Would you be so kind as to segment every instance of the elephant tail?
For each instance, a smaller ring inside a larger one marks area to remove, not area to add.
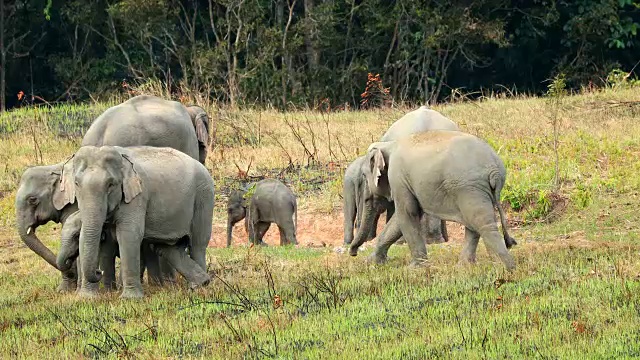
[[[293,211],[294,209],[292,217],[293,218],[294,232],[296,235],[297,237],[297,204],[294,204]]]
[[[491,171],[489,175],[489,182],[492,192],[491,196],[494,205],[498,210],[501,222],[502,228],[505,244],[508,249],[512,247],[517,244],[516,240],[511,237],[508,233],[507,226],[507,221],[506,216],[502,207],[500,203],[500,194],[504,184],[504,176],[500,172],[496,171]]]

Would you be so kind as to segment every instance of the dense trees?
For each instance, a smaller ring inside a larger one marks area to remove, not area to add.
[[[468,92],[484,89],[501,90],[505,87],[534,93],[545,89],[544,81],[559,71],[566,73],[569,86],[577,87],[591,83],[599,85],[613,68],[631,70],[640,59],[636,32],[640,18],[639,1],[627,0],[461,0],[451,1],[417,0],[28,0],[2,0],[0,11],[0,97],[0,105],[14,106],[20,101],[16,94],[23,90],[26,101],[58,101],[83,99],[119,89],[124,82],[156,78],[173,90],[182,89],[208,94],[211,98],[231,104],[316,105],[322,101],[358,106],[369,73],[379,73],[390,97],[397,101],[430,102],[446,99],[456,87]]]

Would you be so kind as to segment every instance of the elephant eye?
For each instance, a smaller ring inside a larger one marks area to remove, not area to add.
[[[27,200],[28,204],[33,205],[37,205],[38,203],[38,198],[34,196],[29,196]]]

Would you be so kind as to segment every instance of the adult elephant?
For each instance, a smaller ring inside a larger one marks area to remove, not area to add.
[[[122,298],[138,298],[143,296],[140,278],[140,248],[144,239],[194,285],[205,285],[211,280],[206,273],[206,249],[210,240],[214,199],[214,183],[207,169],[198,161],[175,149],[151,147],[82,146],[64,166],[60,187],[61,196],[53,198],[55,207],[61,209],[77,200],[82,220],[79,249],[83,282],[98,283],[102,274],[98,269],[98,252],[103,225],[115,230],[121,261],[123,288]],[[183,267],[185,252],[176,247],[182,241],[186,241],[192,258],[196,264]],[[95,292],[86,292],[83,285],[81,296],[95,296]]]
[[[54,206],[54,198],[61,195],[57,190],[63,170],[63,162],[48,166],[37,166],[26,169],[22,175],[16,195],[16,219],[19,236],[28,247],[55,268],[59,269],[56,263],[56,255],[45,245],[39,239],[36,234],[36,229],[40,226],[52,221],[56,223],[65,224],[72,214],[78,211],[78,207],[76,203],[71,204],[58,208]],[[57,290],[61,292],[72,291],[76,285],[76,273],[71,269],[62,273],[62,280]]]
[[[484,141],[472,135],[456,131],[442,131],[436,130],[413,135],[397,141],[375,143],[370,146],[362,169],[371,193],[395,201],[397,211],[379,236],[373,258],[378,264],[385,261],[389,247],[401,236],[405,237],[412,255],[412,265],[420,265],[426,258],[426,247],[420,236],[419,218],[425,213],[445,220],[457,222],[465,226],[465,244],[460,261],[474,262],[479,238],[482,237],[488,248],[498,254],[508,270],[515,269],[515,262],[507,249],[518,243],[508,235],[505,215],[500,203],[500,194],[506,179],[506,170],[502,161],[491,147]],[[499,233],[493,207],[498,209],[502,225],[503,237]],[[356,256],[362,241],[351,243],[350,254]]]
[[[153,146],[174,148],[204,163],[208,142],[209,119],[203,109],[197,106],[186,106],[174,101],[169,101],[153,96],[143,96],[135,97],[108,109],[95,120],[87,131],[82,141],[83,145]],[[35,233],[37,227],[52,221],[64,225],[68,216],[78,210],[76,203],[57,209],[53,204],[53,198],[56,193],[55,184],[59,182],[63,163],[49,166],[38,166],[29,168],[23,173],[18,190],[15,203],[18,232],[23,242],[33,251],[58,270],[56,263],[56,255],[39,240]],[[172,278],[174,272],[164,263],[160,263],[163,274],[157,273],[161,270],[149,266],[149,274],[152,281]],[[73,271],[64,271],[58,290],[63,292],[72,290],[75,286],[75,275]],[[149,265],[159,261],[152,259],[153,254],[149,254]],[[108,276],[104,279],[110,283],[115,280]]]
[[[186,107],[179,102],[167,100],[155,96],[139,95],[108,109],[93,122],[83,137],[82,146],[101,146],[105,145],[126,147],[139,146],[170,147],[179,150],[204,164],[207,154],[209,121],[205,111],[197,106]]]
[[[414,134],[435,130],[459,130],[457,124],[440,113],[425,106],[421,106],[417,109],[406,114],[392,124],[382,136],[379,141],[384,142],[398,140]],[[372,193],[366,187],[361,186],[360,198],[362,211],[361,224],[356,236],[356,242],[361,243],[375,237],[375,229],[381,212],[387,211],[386,219],[389,223],[395,210],[394,202]],[[439,243],[448,241],[446,221],[426,215],[421,221],[422,233],[427,243]],[[354,178],[359,177],[362,182],[362,167],[353,167]],[[346,232],[349,220],[345,211],[345,230]],[[345,233],[345,244],[349,244],[348,235]]]

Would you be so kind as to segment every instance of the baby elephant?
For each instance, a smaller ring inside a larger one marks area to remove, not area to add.
[[[290,189],[280,181],[273,179],[264,179],[255,184],[252,196],[246,190],[233,192],[230,196],[227,207],[228,214],[227,231],[227,247],[231,246],[232,232],[233,226],[240,220],[245,219],[245,228],[249,235],[249,242],[258,245],[266,245],[262,239],[272,223],[277,223],[280,233],[280,245],[292,244],[297,245],[296,235],[297,211],[296,197]]]

